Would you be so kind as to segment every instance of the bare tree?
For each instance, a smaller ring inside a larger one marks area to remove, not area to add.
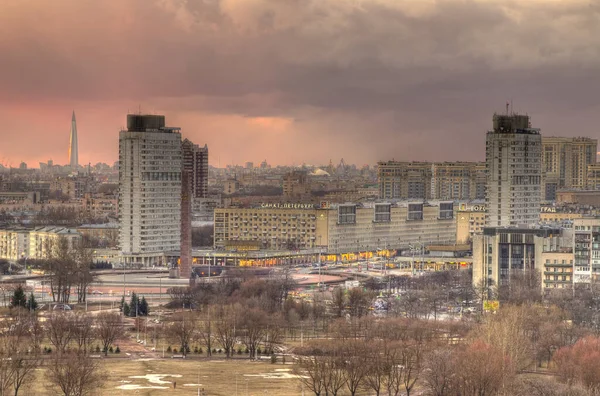
[[[228,359],[233,354],[235,345],[237,341],[236,330],[237,332],[236,325],[240,324],[241,307],[238,305],[228,305],[224,306],[218,307],[216,318],[214,322],[214,336],[219,343],[224,349]]]
[[[49,340],[54,347],[57,353],[61,354],[65,352],[68,345],[75,336],[75,332],[70,315],[60,311],[56,312],[52,312],[52,314],[45,322],[46,333]]]
[[[113,344],[113,343],[124,336],[124,330],[120,315],[118,313],[102,312],[96,316],[96,336],[101,342],[103,347],[103,351],[106,357],[109,349]]]
[[[95,337],[93,323],[93,318],[86,313],[75,313],[72,319],[73,330],[74,334],[74,338],[76,342],[78,347],[78,351],[82,353],[86,353]]]
[[[453,394],[457,380],[456,377],[455,367],[457,363],[455,358],[456,352],[448,347],[435,350],[428,354],[425,363],[425,369],[422,377],[424,386],[432,396],[447,396]]]
[[[249,351],[250,360],[256,358],[256,353],[258,346],[262,343],[266,336],[268,319],[267,314],[262,310],[258,308],[251,308],[243,311],[243,312],[240,318],[240,339]]]
[[[183,356],[187,355],[191,341],[197,336],[198,328],[198,320],[197,316],[190,312],[182,312],[180,320],[176,320],[169,324],[167,328],[167,333],[170,339],[175,340],[180,345],[180,349]]]
[[[341,317],[343,313],[346,306],[346,299],[344,289],[341,287],[335,287],[332,293],[332,303],[334,315],[337,317]]]
[[[341,367],[345,378],[345,383],[348,390],[352,396],[355,396],[364,382],[369,370],[369,365],[365,363],[364,359],[367,354],[368,349],[364,341],[353,341],[342,344],[340,350],[342,359],[342,363]]]
[[[296,375],[302,386],[306,386],[309,391],[313,392],[316,396],[320,396],[325,390],[326,363],[324,357],[301,357],[294,369]]]
[[[50,287],[53,300],[57,302],[68,303],[70,298],[71,288],[75,280],[77,272],[77,264],[67,238],[61,236],[55,240],[51,239],[47,239],[44,246],[47,256],[47,260],[45,261],[44,268],[50,280]]]
[[[30,328],[31,321],[25,316],[16,316],[3,323],[7,326],[3,330],[0,336],[0,394],[8,394],[11,387],[12,393],[17,396],[20,390],[33,381],[35,376],[35,370],[40,365],[39,350],[35,348],[34,342]]]
[[[331,355],[333,356],[326,356],[324,359],[324,388],[326,395],[336,396],[345,385],[346,383],[346,377],[342,368],[343,361],[342,363],[339,356]]]
[[[65,396],[85,396],[94,394],[98,388],[102,386],[105,379],[101,372],[97,363],[88,354],[69,354],[71,355],[56,356],[52,359],[47,367],[46,374],[46,378],[54,387],[59,389]]]
[[[347,303],[348,301],[350,315],[353,317],[360,318],[365,315],[366,315],[370,306],[374,296],[373,292],[365,291],[361,288],[352,288],[348,290],[348,294]]]
[[[458,355],[458,363],[455,371],[459,374],[458,385],[461,394],[487,396],[496,395],[503,386],[508,384],[514,373],[506,363],[506,358],[503,354],[501,349],[497,348],[478,340],[466,347],[466,349]]]
[[[95,279],[95,277],[91,270],[93,255],[91,249],[85,247],[83,243],[79,242],[75,246],[71,254],[73,258],[73,262],[75,270],[74,279],[76,286],[78,303],[86,302],[87,291],[89,286]]]

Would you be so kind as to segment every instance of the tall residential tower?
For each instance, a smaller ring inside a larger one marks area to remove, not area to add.
[[[493,130],[487,132],[486,145],[486,161],[487,183],[486,194],[487,216],[487,227],[493,227],[500,226],[504,227],[531,226],[539,223],[541,192],[541,160],[542,142],[540,129],[531,128],[529,116],[525,115],[511,114],[504,115],[494,114],[493,119]]]
[[[127,130],[120,131],[119,140],[119,190],[120,249],[125,263],[145,266],[166,264],[167,253],[180,251],[181,212],[181,198],[182,184],[181,179],[182,161],[180,128],[165,127],[165,117],[161,115],[136,115],[128,114],[127,119]]]
[[[70,133],[69,156],[69,164],[72,171],[77,171],[78,167],[78,142],[76,120],[75,113],[73,110],[72,117],[71,128]]]
[[[208,146],[201,147],[187,139],[184,139],[182,143],[183,167],[186,171],[190,172],[192,193],[192,198],[206,198],[208,189]]]

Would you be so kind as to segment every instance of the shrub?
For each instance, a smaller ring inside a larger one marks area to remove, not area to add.
[[[101,349],[99,345],[97,345],[95,349],[96,353],[100,353],[101,351]]]
[[[238,348],[237,353],[239,355],[241,355],[243,352],[241,348]]]
[[[114,350],[112,346],[110,346],[108,351],[111,353],[114,353]]]
[[[166,350],[166,351],[170,353],[171,351],[172,353],[172,349],[170,345],[169,345]]]
[[[116,346],[115,351],[116,354],[119,354],[121,352],[119,346]]]
[[[275,354],[272,354],[270,358],[272,364],[275,364],[277,362],[277,358]]]

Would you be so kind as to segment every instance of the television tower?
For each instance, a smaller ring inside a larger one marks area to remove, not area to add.
[[[69,155],[70,166],[72,171],[78,171],[78,142],[76,121],[75,114],[73,110],[72,117],[70,136]]]

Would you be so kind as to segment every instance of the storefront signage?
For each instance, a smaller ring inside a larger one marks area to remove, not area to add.
[[[314,209],[314,205],[312,204],[296,203],[262,203],[260,207],[266,209]]]

